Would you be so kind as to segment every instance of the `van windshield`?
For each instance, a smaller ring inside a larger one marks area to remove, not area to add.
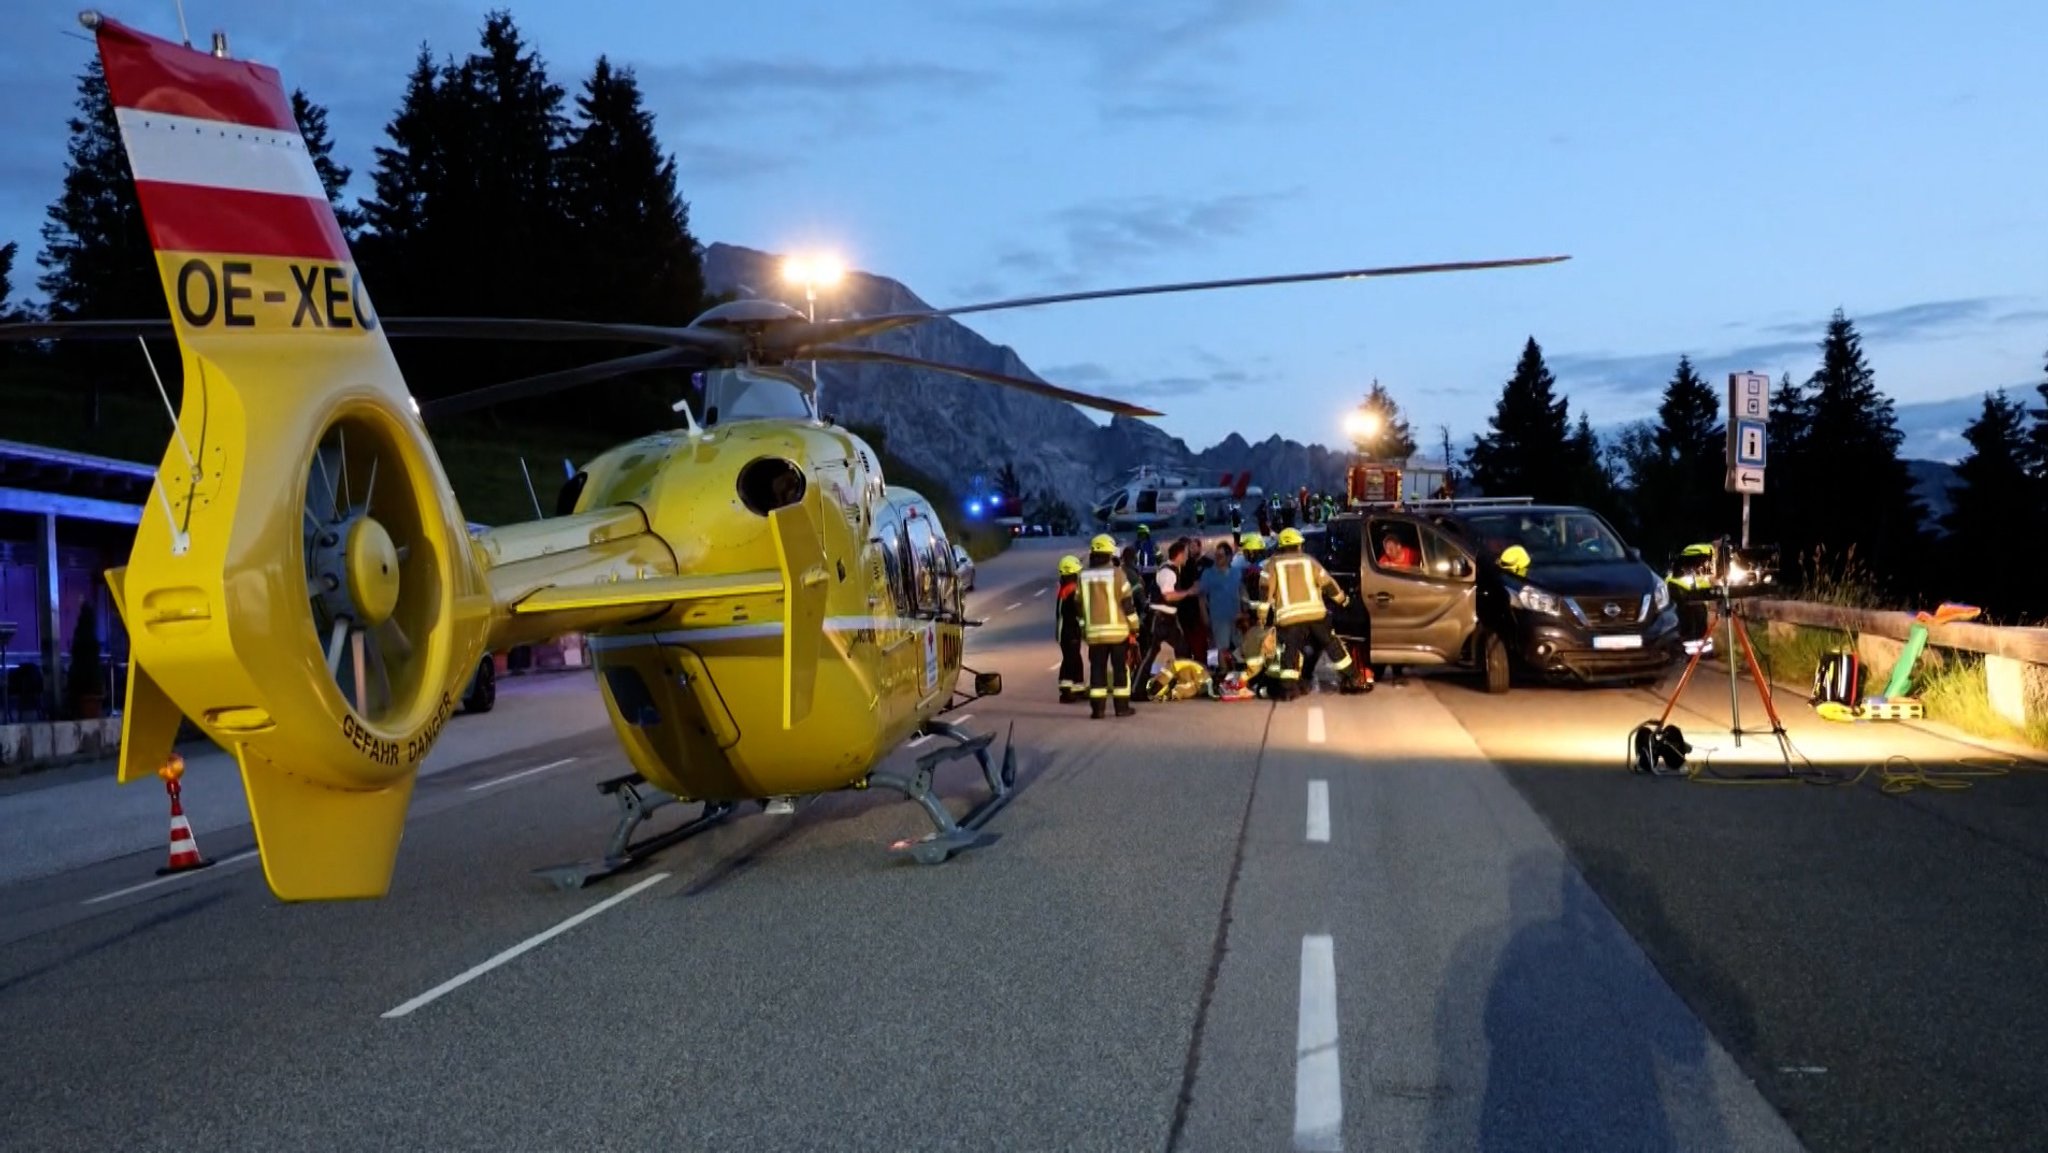
[[[1518,544],[1528,552],[1532,565],[1610,562],[1627,559],[1626,547],[1597,515],[1581,510],[1536,512],[1522,510],[1463,516],[1474,537],[1489,556],[1496,556],[1507,548]]]

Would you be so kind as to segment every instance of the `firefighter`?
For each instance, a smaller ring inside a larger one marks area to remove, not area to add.
[[[1129,647],[1134,635],[1136,609],[1131,584],[1119,562],[1117,545],[1106,533],[1092,539],[1088,564],[1078,577],[1090,671],[1088,695],[1092,718],[1102,718],[1112,698],[1116,717],[1132,716]]]
[[[1074,703],[1086,699],[1086,686],[1083,657],[1084,622],[1079,594],[1079,577],[1083,567],[1080,558],[1068,554],[1059,561],[1056,606],[1056,634],[1061,654],[1059,677],[1060,703]]]
[[[1710,631],[1710,604],[1705,598],[1695,599],[1692,595],[1712,588],[1715,575],[1713,571],[1714,545],[1710,543],[1697,543],[1684,547],[1666,580],[1679,616],[1681,638],[1685,652],[1712,651]]]
[[[1283,686],[1282,700],[1299,694],[1302,657],[1311,645],[1323,652],[1340,675],[1343,692],[1365,692],[1366,686],[1349,651],[1332,635],[1323,598],[1325,589],[1338,605],[1348,604],[1348,596],[1316,559],[1301,552],[1304,537],[1292,527],[1281,530],[1275,555],[1264,566],[1261,575],[1261,599],[1271,602],[1273,624],[1281,630],[1282,680],[1293,683]]]
[[[1158,561],[1157,548],[1151,537],[1150,526],[1146,524],[1141,524],[1136,528],[1137,539],[1136,552],[1139,569],[1148,571],[1157,567]]]
[[[1206,526],[1208,522],[1206,502],[1204,498],[1198,497],[1193,502],[1193,524],[1198,527]]]

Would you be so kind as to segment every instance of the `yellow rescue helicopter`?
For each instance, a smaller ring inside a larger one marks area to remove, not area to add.
[[[921,361],[843,343],[939,317],[1097,298],[1546,263],[1566,257],[1367,269],[1069,293],[934,310],[815,322],[785,304],[755,299],[715,306],[685,328],[532,320],[379,318],[343,241],[274,68],[229,57],[223,36],[205,53],[85,12],[80,20],[95,34],[183,358],[183,401],[127,565],[106,574],[130,635],[131,658],[118,773],[124,783],[153,775],[186,717],[238,758],[269,887],[284,901],[378,898],[388,891],[415,777],[482,654],[573,632],[586,634],[603,700],[634,773],[609,783],[624,813],[604,857],[553,873],[567,886],[608,874],[752,801],[786,809],[797,797],[883,785],[916,800],[937,828],[891,847],[925,864],[981,842],[980,824],[1015,790],[1014,755],[939,718],[958,701],[966,620],[949,542],[928,499],[886,481],[862,439],[819,418],[810,382],[791,362],[846,359],[937,369],[1114,413],[1159,413],[1031,380]],[[703,417],[680,405],[683,426],[612,448],[580,470],[564,514],[471,535],[423,424],[423,416],[563,389],[657,367],[704,373]],[[402,379],[385,336],[645,342],[655,351],[467,393],[421,411]],[[977,757],[992,795],[956,820],[932,788],[935,767],[964,754]],[[163,331],[161,322],[80,322],[10,325],[0,339],[129,338]],[[703,804],[702,815],[665,835],[635,844],[630,836],[651,809],[676,800]],[[920,733],[945,739],[906,772],[880,769],[890,753]],[[998,675],[975,674],[975,696],[1001,692]]]

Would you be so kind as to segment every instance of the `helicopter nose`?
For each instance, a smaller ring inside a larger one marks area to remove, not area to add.
[[[754,514],[765,517],[775,510],[800,502],[806,494],[807,481],[803,470],[792,461],[779,457],[763,456],[750,461],[740,469],[737,478],[737,489],[740,500]]]

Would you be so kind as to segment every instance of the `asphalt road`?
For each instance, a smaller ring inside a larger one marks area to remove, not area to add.
[[[1000,840],[933,868],[892,861],[883,846],[929,828],[914,805],[882,792],[820,798],[785,818],[749,812],[583,892],[557,892],[531,870],[593,854],[613,816],[593,783],[625,770],[604,731],[560,736],[512,702],[478,724],[536,727],[502,752],[424,778],[391,896],[378,903],[287,907],[270,898],[250,858],[149,888],[162,847],[0,887],[0,1014],[16,1044],[0,1071],[9,1149],[1295,1149],[2018,1148],[2048,1132],[2048,1080],[2036,1062],[2048,1022],[2036,981],[2048,956],[2048,778],[2021,774],[1964,791],[1881,796],[1873,785],[1728,787],[1629,776],[1618,767],[1626,729],[1660,707],[1649,694],[1522,690],[1494,699],[1461,682],[1413,682],[1358,697],[1141,706],[1137,718],[1095,720],[1055,701],[1048,582],[1060,545],[1035,542],[983,566],[969,664],[1004,673],[1007,693],[961,709],[968,728],[1015,729],[1022,790],[988,827]],[[1863,757],[1854,739],[1905,741],[1931,767],[1957,748],[1919,734],[1827,732],[1788,716],[1815,761]],[[955,813],[983,795],[978,772],[964,761],[940,773]],[[1708,679],[1689,703],[1695,743],[1712,744],[1716,684]],[[211,832],[202,847],[226,861],[254,846],[246,825]]]

